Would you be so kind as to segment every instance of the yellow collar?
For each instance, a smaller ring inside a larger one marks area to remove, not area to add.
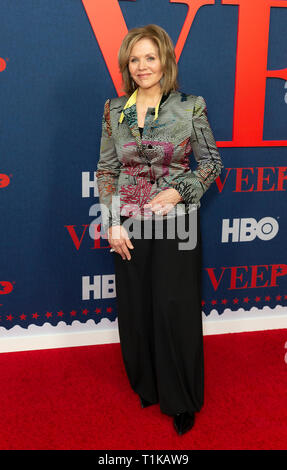
[[[135,104],[136,104],[136,99],[137,97],[138,87],[129,98],[126,103],[124,107],[124,109],[128,108]],[[160,102],[162,100],[160,100],[155,109],[155,115],[154,119],[155,121],[158,117],[159,108]],[[123,110],[119,119],[119,121],[121,124],[124,118],[124,115]]]

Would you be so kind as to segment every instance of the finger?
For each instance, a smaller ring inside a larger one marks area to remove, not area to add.
[[[121,256],[124,261],[126,258],[126,256],[123,250],[119,245],[115,250],[115,252]]]
[[[163,205],[162,214],[165,215],[169,212],[174,208],[174,205],[170,203],[166,204],[164,207]]]
[[[162,204],[156,203],[157,204],[153,204],[152,207],[152,211],[155,212],[160,211],[162,208]]]
[[[131,256],[128,248],[127,245],[123,245],[122,250],[124,254],[125,258],[123,259],[127,258],[129,261],[131,258]]]
[[[145,207],[149,207],[157,203],[162,199],[162,195],[160,194],[158,194],[147,203],[143,206]]]
[[[131,241],[125,228],[123,227],[122,226],[123,232],[123,239],[124,239],[126,244],[128,247],[129,248],[133,249],[134,247]]]
[[[128,248],[133,249],[134,249],[134,247],[130,239],[128,238],[126,239],[126,243],[128,247]]]
[[[126,258],[130,260],[131,258],[131,256],[127,246],[126,243],[127,240],[123,238],[122,238],[119,244],[118,242],[116,245],[117,246],[116,251],[121,255],[123,259],[127,259]]]
[[[128,259],[130,260],[131,259],[131,255],[129,249],[134,249],[134,247],[130,239],[128,237],[126,240],[126,244],[124,248],[126,254]]]

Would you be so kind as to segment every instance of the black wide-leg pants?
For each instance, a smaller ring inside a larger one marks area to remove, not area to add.
[[[163,229],[162,238],[158,237],[156,226],[159,222],[154,219],[150,220],[151,230],[147,230],[147,238],[134,236],[128,233],[134,249],[130,249],[131,260],[124,260],[118,253],[114,252],[114,258],[118,315],[118,324],[122,355],[128,379],[133,390],[151,403],[159,403],[162,412],[171,416],[184,411],[194,412],[199,411],[203,404],[204,378],[201,297],[201,239],[199,209],[196,210],[196,222],[192,228],[197,244],[191,249],[179,249],[179,242],[182,242],[176,230],[173,236],[168,220],[161,221]],[[190,214],[177,216],[176,220],[184,220],[186,232],[190,231]],[[141,226],[148,221],[137,221]],[[128,217],[121,217],[122,224]]]

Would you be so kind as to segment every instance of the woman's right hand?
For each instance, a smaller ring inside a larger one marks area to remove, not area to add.
[[[124,261],[126,258],[130,261],[131,257],[129,250],[134,248],[128,236],[128,234],[126,230],[123,226],[119,225],[114,225],[116,226],[110,226],[108,230],[108,240],[113,250],[121,255]]]

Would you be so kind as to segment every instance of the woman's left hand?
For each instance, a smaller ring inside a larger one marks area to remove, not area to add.
[[[144,207],[149,208],[157,214],[165,215],[179,202],[183,200],[181,196],[177,190],[173,188],[168,188],[170,189],[163,190],[152,199],[149,203],[144,205]]]

